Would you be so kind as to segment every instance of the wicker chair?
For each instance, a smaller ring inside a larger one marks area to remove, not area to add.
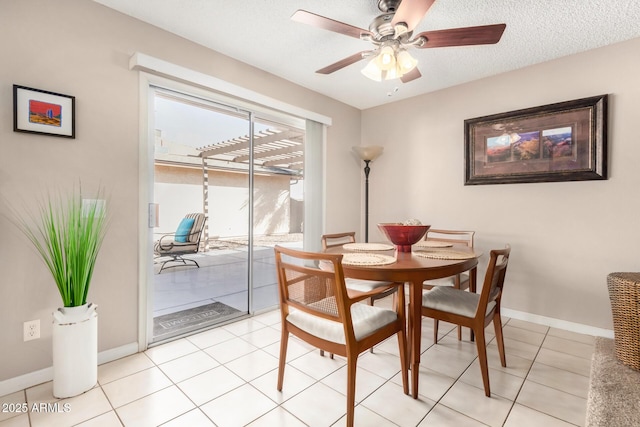
[[[395,310],[382,308],[360,303],[375,294],[393,288],[397,288],[401,284],[393,284],[365,293],[350,295],[346,286],[341,262],[343,255],[304,252],[279,246],[275,246],[275,254],[282,326],[277,389],[282,391],[289,333],[311,345],[347,358],[347,426],[352,427],[354,423],[355,390],[356,382],[356,367],[358,355],[393,335],[397,335],[404,393],[408,395],[408,374],[406,356],[405,307],[403,291],[398,293],[398,303]],[[332,264],[332,270],[326,270],[316,267],[322,262]]]

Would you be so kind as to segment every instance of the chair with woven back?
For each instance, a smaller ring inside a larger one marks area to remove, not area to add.
[[[321,236],[322,247],[323,251],[333,247],[341,246],[347,243],[356,243],[355,232],[343,232],[345,233],[326,234]],[[390,282],[383,281],[365,280],[349,278],[345,279],[347,288],[361,292],[368,292],[377,288],[389,286]],[[369,300],[372,306],[374,301],[395,293],[397,289],[394,287],[385,293],[373,295]]]
[[[422,316],[433,318],[435,322],[434,329],[434,343],[437,344],[438,338],[438,324],[439,320],[471,328],[475,335],[479,362],[486,396],[490,397],[489,373],[486,349],[485,328],[493,321],[496,339],[502,367],[506,367],[506,361],[500,309],[505,277],[511,249],[508,244],[504,249],[492,250],[481,292],[479,294],[445,286],[438,286],[423,294],[422,309]]]
[[[391,283],[386,287],[380,287],[369,292],[352,292],[346,286],[342,264],[342,254],[313,253],[275,246],[275,255],[282,326],[278,373],[277,390],[282,391],[289,334],[291,334],[313,346],[347,358],[347,391],[346,426],[351,427],[354,423],[354,414],[357,358],[362,353],[392,336],[396,334],[398,340],[399,358],[404,393],[408,394],[408,374],[406,345],[404,292],[398,292],[398,303],[394,310],[366,304],[362,302],[378,293],[397,288],[402,284]],[[321,263],[330,263],[332,268],[324,269],[318,268]]]
[[[323,252],[330,248],[341,246],[345,244],[356,242],[355,236],[355,232],[343,232],[341,233],[325,234],[321,236],[321,241]],[[383,287],[388,287],[392,282],[382,281],[365,280],[350,278],[345,278],[346,285],[348,289],[360,292],[368,292]],[[370,305],[373,305],[375,301],[396,293],[398,287],[392,287],[386,291],[372,295],[368,300]],[[371,348],[370,352],[373,352],[373,348]],[[321,350],[321,355],[325,355],[324,354]]]
[[[470,248],[474,248],[474,231],[451,230],[441,229],[429,229],[425,236],[423,244],[433,245],[431,247],[446,247],[452,245],[465,245]],[[425,281],[423,285],[423,289],[430,289],[436,286],[450,286],[456,289],[460,289],[464,290],[469,288],[469,273],[456,274],[457,275],[440,279]],[[462,340],[462,328],[458,325],[458,340]]]

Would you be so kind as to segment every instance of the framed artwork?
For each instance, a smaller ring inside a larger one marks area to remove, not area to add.
[[[465,120],[465,185],[596,180],[607,180],[607,95],[591,97]]]
[[[24,132],[69,138],[75,138],[75,97],[17,85],[13,85],[14,119],[14,132]]]

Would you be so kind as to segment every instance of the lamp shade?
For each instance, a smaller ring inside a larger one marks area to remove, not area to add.
[[[377,58],[373,58],[361,71],[361,73],[370,79],[379,82],[383,80],[392,80],[398,78],[402,76],[402,74],[398,73],[398,66],[394,60],[395,67],[388,69],[379,69]]]
[[[351,149],[357,153],[360,158],[365,161],[373,161],[383,153],[384,147],[378,146],[355,146]]]
[[[378,54],[372,59],[368,63],[361,71],[363,75],[375,81],[390,80],[396,79],[413,70],[416,66],[418,61],[410,55],[410,54],[405,48],[395,48],[387,44],[380,49]]]
[[[400,70],[401,75],[409,72],[415,68],[417,64],[417,60],[411,56],[409,52],[405,50],[403,50],[398,53],[397,58],[398,67]]]
[[[378,55],[375,59],[379,69],[385,71],[393,69],[396,67],[396,58],[394,49],[391,46],[387,45],[382,47]]]
[[[361,71],[361,73],[370,79],[376,81],[382,81],[382,71],[378,67],[376,62],[376,58],[371,59]]]

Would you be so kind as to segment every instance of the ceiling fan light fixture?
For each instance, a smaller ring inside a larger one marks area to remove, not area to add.
[[[382,73],[382,76],[384,80],[392,80],[398,78],[400,78],[402,75],[398,67],[397,66],[392,69],[388,70],[384,70]]]
[[[421,32],[413,38],[414,30],[432,6],[435,0],[377,0],[379,9],[383,12],[374,19],[367,30],[300,9],[291,16],[293,20],[337,33],[371,42],[374,49],[357,53],[315,72],[321,74],[329,74],[369,57],[373,57],[361,72],[372,80],[378,81],[402,78],[403,83],[408,83],[422,76],[416,67],[417,61],[406,51],[411,48],[430,48],[495,44],[499,42],[507,24],[486,25]]]
[[[418,61],[412,57],[404,46],[399,46],[389,43],[385,43],[379,49],[374,56],[361,71],[363,75],[375,81],[391,80],[399,78],[413,70],[417,65]]]
[[[375,57],[369,61],[365,67],[360,72],[365,76],[370,79],[378,82],[382,81],[382,72],[377,64],[377,57]]]
[[[380,49],[380,53],[377,55],[376,60],[379,69],[387,71],[396,68],[396,61],[395,50],[389,45],[385,45]]]
[[[396,60],[398,67],[397,67],[400,71],[401,75],[400,76],[413,70],[417,65],[418,61],[410,55],[410,53],[406,50],[401,50],[398,54]]]

